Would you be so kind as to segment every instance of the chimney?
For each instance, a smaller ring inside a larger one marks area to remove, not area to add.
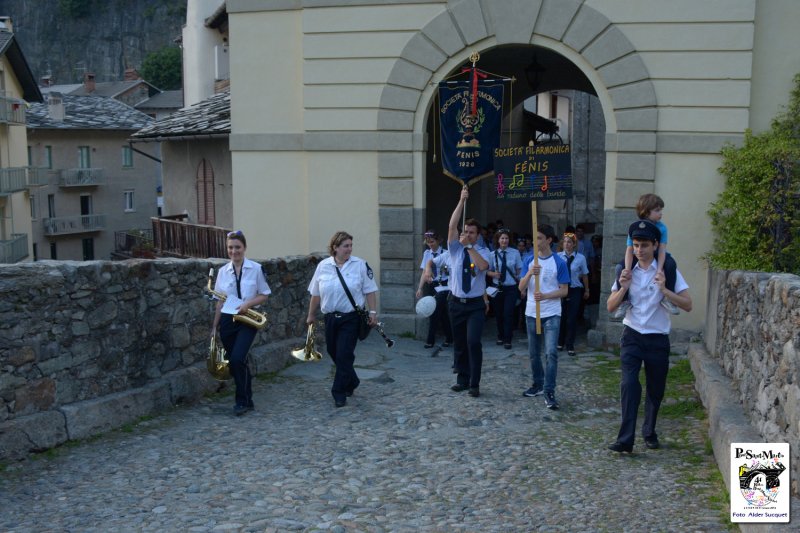
[[[48,115],[50,119],[59,122],[63,122],[65,114],[62,96],[61,92],[52,92],[47,95],[48,111]]]
[[[84,88],[87,93],[93,93],[95,90],[95,74],[86,72],[84,76]]]
[[[0,16],[0,31],[13,32],[13,27],[12,20],[10,16]]]
[[[140,74],[133,68],[128,68],[125,70],[124,77],[124,81],[133,81],[137,80],[141,78]]]
[[[50,75],[44,75],[40,80],[40,86],[43,87],[49,87],[53,84],[52,81],[52,76]]]

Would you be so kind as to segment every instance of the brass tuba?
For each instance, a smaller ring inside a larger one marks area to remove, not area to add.
[[[233,316],[233,321],[241,322],[258,330],[263,329],[267,324],[267,320],[265,315],[249,308],[244,314],[237,314]],[[207,291],[223,302],[226,300],[227,296],[223,293],[214,290],[212,284],[214,272],[214,268],[211,268],[208,276]]]
[[[292,356],[302,361],[318,361],[322,359],[322,356],[320,352],[315,349],[315,324],[311,323],[308,327],[307,337],[304,346],[300,348],[291,351]]]
[[[214,378],[220,381],[224,381],[231,378],[229,362],[226,356],[226,351],[217,335],[213,335],[211,339],[207,361],[207,369]]]

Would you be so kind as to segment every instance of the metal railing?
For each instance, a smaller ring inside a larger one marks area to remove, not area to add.
[[[213,226],[194,224],[182,221],[189,217],[183,215],[151,218],[153,229],[153,239],[156,253],[181,257],[209,258],[207,257],[227,258],[226,240],[229,229]]]
[[[26,167],[14,167],[12,168],[4,168],[0,169],[0,193],[5,194],[27,189],[27,174]]]
[[[106,180],[102,168],[80,168],[76,169],[64,169],[60,171],[59,182],[59,186],[66,187],[95,186],[105,184]]]
[[[82,215],[63,217],[47,218],[43,219],[43,226],[46,235],[54,235],[93,232],[104,230],[106,226],[106,214],[92,214],[90,215]]]
[[[28,234],[12,234],[12,238],[9,240],[0,240],[0,263],[16,263],[28,256]]]
[[[49,184],[49,169],[41,167],[27,167],[27,187],[32,187],[45,186]]]
[[[17,124],[22,125],[26,125],[25,103],[18,99],[5,96],[4,92],[0,91],[0,123]]]
[[[152,229],[137,229],[133,230],[115,231],[115,252],[130,255],[136,255],[137,251],[148,250],[153,250],[153,233]]]

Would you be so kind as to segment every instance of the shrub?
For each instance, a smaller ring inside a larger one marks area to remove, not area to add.
[[[770,130],[756,135],[747,129],[742,147],[727,146],[722,149],[723,163],[719,170],[726,178],[726,188],[711,206],[709,212],[715,237],[714,245],[708,257],[712,265],[718,268],[800,273],[800,167],[800,74],[794,77],[794,87],[787,110],[773,120]]]

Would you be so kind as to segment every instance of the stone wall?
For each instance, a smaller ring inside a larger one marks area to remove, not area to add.
[[[50,261],[0,266],[0,460],[14,458],[113,429],[147,415],[222,389],[228,384],[214,381],[205,370],[213,308],[205,290],[209,268],[225,265],[225,260],[165,259],[161,260],[97,261],[86,262]],[[268,326],[257,335],[251,353],[256,372],[274,371],[288,364],[290,346],[304,335],[308,299],[307,286],[320,257],[311,255],[261,261],[273,294],[261,309],[268,315]]]
[[[724,371],[735,383],[735,390],[747,416],[766,442],[786,442],[791,443],[793,492],[797,495],[800,476],[800,450],[796,445],[800,440],[800,277],[789,274],[777,274],[734,271],[711,271],[710,276],[706,336],[706,348],[719,362]]]

